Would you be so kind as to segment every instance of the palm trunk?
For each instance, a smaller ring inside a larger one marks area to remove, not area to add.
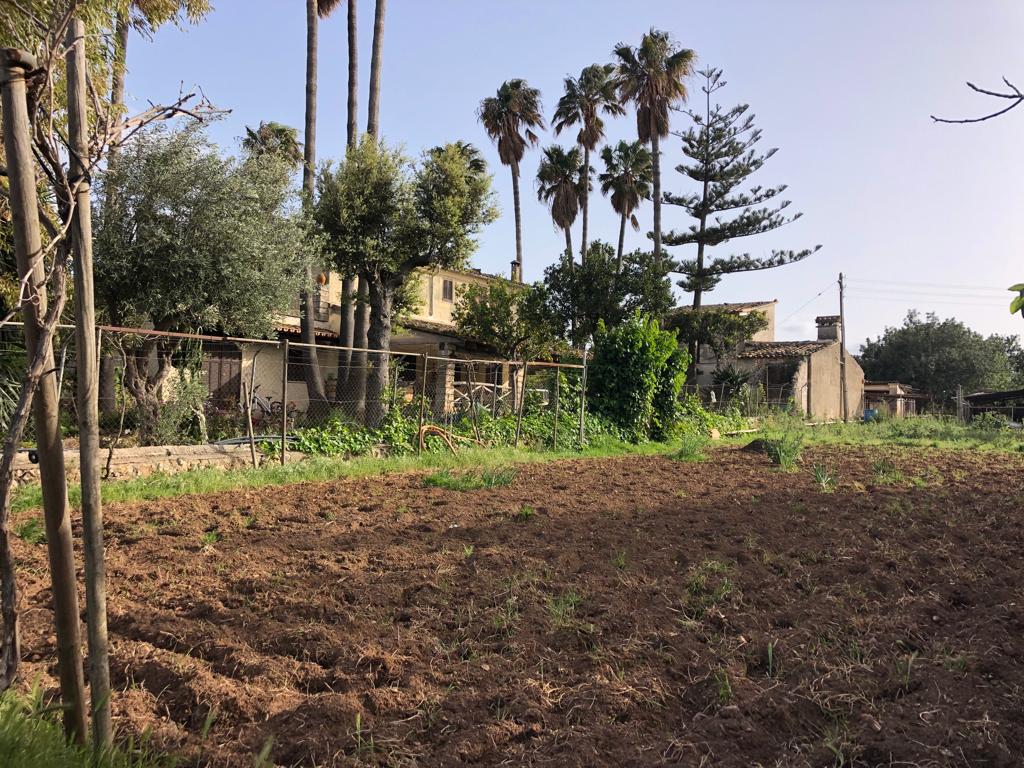
[[[380,93],[381,69],[386,0],[376,0],[370,76],[367,132],[376,139],[380,139],[380,126],[379,115]]]
[[[312,205],[314,191],[317,95],[318,20],[316,0],[306,0],[307,32],[304,145],[303,180],[303,205],[307,208]],[[307,257],[305,268],[305,285],[300,294],[300,333],[304,348],[307,392],[310,403],[326,403],[326,393],[315,347],[315,327],[310,290],[313,283],[313,266]]]
[[[130,28],[126,14],[118,13],[116,21],[115,55],[112,70],[110,101],[110,110],[120,120],[122,116],[120,113],[124,105],[127,48]],[[117,413],[116,394],[116,358],[101,355],[100,364],[100,387],[98,407],[101,415],[108,416]],[[108,167],[115,164],[120,153],[116,136],[108,154]]]
[[[348,73],[347,118],[347,147],[353,147],[357,143],[358,137],[358,46],[357,23],[357,0],[348,0],[347,17]]]
[[[565,227],[564,231],[566,243],[566,255],[571,265],[574,259],[574,254],[572,246],[571,231],[570,227]]]
[[[366,399],[366,426],[372,429],[379,427],[387,413],[387,405],[385,401],[389,380],[389,356],[392,322],[392,314],[395,289],[377,280],[372,280],[369,285],[370,321],[368,338],[371,349],[380,351],[371,354],[371,360]]]
[[[522,232],[519,175],[519,167],[517,161],[511,165],[513,188],[514,211],[515,227],[516,249],[516,263],[520,283],[523,279]]]
[[[622,263],[624,251],[624,242],[627,220],[627,215],[624,211],[621,215],[617,253],[617,260],[616,275],[621,274],[622,268]]]
[[[340,345],[344,348],[350,348],[354,346],[355,304],[355,290],[356,280],[352,278],[344,278],[342,285],[342,307],[340,327]],[[343,349],[339,352],[335,399],[340,402],[345,399],[346,391],[350,382],[350,372],[352,361],[352,349]]]
[[[584,145],[584,182],[583,193],[581,202],[582,206],[582,231],[581,254],[581,263],[585,263],[587,255],[589,227],[589,180],[590,158],[590,149]]]
[[[363,351],[355,351],[352,356],[352,365],[349,380],[352,393],[351,410],[353,416],[359,423],[365,419],[367,382],[367,353]],[[370,311],[368,295],[368,284],[365,276],[360,276],[358,280],[358,293],[355,314],[353,346],[360,350],[365,350],[368,346],[368,328],[370,320]]]
[[[655,265],[660,268],[662,260],[661,200],[660,139],[656,130],[652,130],[651,135],[653,183],[653,233]]]
[[[348,75],[347,112],[347,148],[354,148],[358,142],[358,46],[357,23],[357,0],[348,0],[347,19]],[[355,307],[357,278],[349,278],[343,279],[342,290],[342,310],[339,334],[341,347],[354,347],[355,329]],[[342,402],[346,398],[351,380],[352,349],[343,349],[339,355],[335,399]]]

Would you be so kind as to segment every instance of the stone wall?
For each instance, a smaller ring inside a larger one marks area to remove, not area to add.
[[[172,474],[199,468],[216,467],[224,469],[251,467],[251,454],[248,444],[238,445],[190,445],[116,449],[112,460],[109,479],[126,479],[158,473]],[[39,482],[38,465],[29,462],[28,453],[19,453],[14,464],[14,486]],[[78,482],[80,478],[78,453],[76,449],[65,450],[65,463],[69,482]],[[102,450],[100,465],[101,473],[106,465],[107,451]],[[257,462],[264,459],[257,450]]]

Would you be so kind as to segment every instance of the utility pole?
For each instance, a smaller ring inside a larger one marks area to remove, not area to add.
[[[47,539],[64,729],[71,742],[83,743],[86,731],[86,718],[77,589],[71,527],[69,514],[52,341],[45,338],[43,348],[39,347],[42,322],[47,313],[46,269],[43,263],[38,208],[39,203],[26,96],[25,74],[37,67],[33,56],[15,49],[0,49],[0,93],[2,97],[3,128],[16,260],[19,278],[27,278],[27,297],[22,302],[26,346],[29,361],[42,354],[46,366],[33,402],[45,525]]]
[[[79,429],[79,446],[86,591],[88,658],[88,670],[93,721],[93,747],[100,752],[110,748],[112,733],[102,504],[100,486],[98,417],[99,365],[94,298],[86,71],[85,26],[81,19],[73,18],[69,24],[66,41],[67,88],[70,180],[74,196],[71,229],[74,260],[76,369]]]
[[[840,321],[839,336],[840,370],[841,380],[840,385],[841,391],[842,413],[843,421],[848,423],[849,419],[846,367],[845,326],[844,299],[844,276],[840,272],[838,281],[839,289]]]

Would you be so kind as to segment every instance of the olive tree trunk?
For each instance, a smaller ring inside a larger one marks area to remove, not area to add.
[[[378,279],[369,281],[370,320],[369,333],[369,345],[375,352],[371,353],[366,398],[366,425],[371,429],[379,427],[387,412],[387,404],[385,400],[389,382],[389,355],[392,325],[393,306],[396,289],[390,284]]]

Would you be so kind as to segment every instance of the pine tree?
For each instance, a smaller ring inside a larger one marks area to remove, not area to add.
[[[782,214],[791,202],[776,200],[786,190],[786,185],[771,187],[754,186],[743,192],[740,187],[778,151],[773,148],[760,155],[754,146],[761,140],[761,130],[754,127],[754,115],[748,115],[749,105],[742,104],[726,110],[711,101],[712,94],[726,86],[721,69],[707,69],[697,73],[704,78],[705,109],[703,113],[687,110],[695,125],[684,132],[674,132],[682,141],[682,152],[691,162],[675,167],[678,172],[700,184],[699,192],[682,194],[665,193],[665,203],[682,207],[696,222],[685,232],[667,232],[663,240],[668,246],[697,245],[697,257],[676,262],[672,270],[684,275],[678,285],[694,295],[693,307],[700,308],[703,293],[714,289],[724,275],[773,268],[799,261],[820,249],[820,245],[804,250],[774,250],[767,256],[753,256],[747,253],[711,258],[705,251],[734,239],[766,233],[801,218],[800,212],[790,216]]]

